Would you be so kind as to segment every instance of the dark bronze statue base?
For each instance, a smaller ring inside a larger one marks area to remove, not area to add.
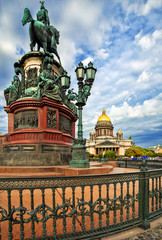
[[[68,165],[71,159],[71,146],[57,145],[52,144],[48,145],[43,144],[35,145],[29,144],[27,145],[10,145],[3,147],[1,147],[0,159],[0,166],[49,166]]]

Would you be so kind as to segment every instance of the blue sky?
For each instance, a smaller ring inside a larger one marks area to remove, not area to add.
[[[107,114],[110,118],[114,126],[114,135],[120,127],[124,134],[124,138],[128,138],[131,134],[136,145],[146,147],[162,144],[162,35],[162,0],[130,0],[51,0],[45,0],[45,7],[48,9],[51,25],[55,26],[60,32],[60,42],[58,50],[63,66],[71,77],[72,87],[77,88],[75,73],[75,68],[81,60],[86,66],[91,59],[97,69],[96,79],[92,88],[91,94],[83,111],[84,137],[88,138],[90,132],[95,125],[104,107]],[[21,21],[25,7],[29,8],[35,20],[36,14],[40,7],[39,0],[0,0],[0,21],[1,22],[0,33],[0,132],[7,133],[7,115],[4,111],[5,101],[3,95],[4,89],[10,85],[14,74],[13,64],[20,58],[22,54],[29,51],[29,38],[28,29],[29,25],[22,26]]]

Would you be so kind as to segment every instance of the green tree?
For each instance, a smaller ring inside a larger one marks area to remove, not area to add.
[[[125,156],[130,157],[132,156],[137,157],[142,156],[155,157],[156,155],[154,151],[146,148],[138,147],[139,146],[135,147],[132,147],[126,150],[125,152]]]
[[[116,152],[114,151],[106,151],[105,155],[103,155],[107,158],[114,158],[116,156]]]
[[[91,158],[95,157],[93,156],[95,155],[88,152],[85,153]]]
[[[97,155],[95,155],[95,158],[102,158],[103,156],[103,154],[101,153]]]

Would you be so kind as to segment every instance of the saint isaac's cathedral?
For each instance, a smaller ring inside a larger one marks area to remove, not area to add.
[[[90,136],[89,140],[86,141],[86,147],[87,147],[86,151],[92,154],[96,155],[101,153],[105,153],[107,151],[115,151],[117,155],[124,155],[126,149],[132,147],[133,143],[132,137],[129,137],[129,139],[123,139],[123,132],[119,129],[115,136],[113,133],[113,130],[114,128],[110,118],[106,115],[106,113],[105,109],[103,109],[102,114],[98,119],[95,128],[95,133],[93,130],[90,132]]]

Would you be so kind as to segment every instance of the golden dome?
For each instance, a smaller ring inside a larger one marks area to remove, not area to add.
[[[106,113],[105,109],[103,109],[102,114],[99,118],[98,117],[97,123],[101,121],[107,121],[111,122],[110,118],[106,115]]]
[[[90,133],[90,134],[94,134],[93,128]]]
[[[117,133],[122,134],[122,131],[119,129]]]

